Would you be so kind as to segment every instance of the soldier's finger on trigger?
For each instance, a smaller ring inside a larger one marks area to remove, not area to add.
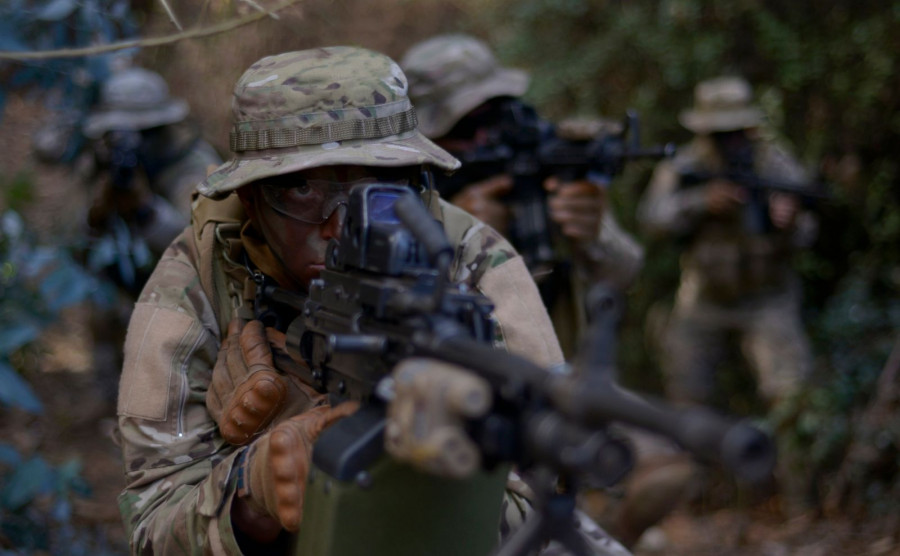
[[[225,361],[228,375],[233,387],[243,381],[248,374],[241,347],[238,334],[233,336],[229,336],[223,344],[221,349],[226,350]]]
[[[240,339],[241,353],[245,363],[251,375],[254,371],[262,370],[266,370],[274,368],[273,358],[267,335],[266,335],[262,322],[258,320],[254,320],[247,323],[241,333]]]

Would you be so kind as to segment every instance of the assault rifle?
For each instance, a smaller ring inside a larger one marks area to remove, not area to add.
[[[591,125],[577,131],[571,126],[555,127],[540,118],[532,107],[515,99],[503,99],[496,104],[494,113],[486,118],[487,139],[480,146],[468,151],[451,151],[463,164],[452,176],[437,176],[436,185],[443,198],[450,199],[468,185],[502,173],[512,176],[513,188],[505,198],[511,212],[510,229],[502,232],[523,256],[528,267],[534,271],[558,262],[553,243],[553,228],[548,218],[547,195],[542,183],[548,176],[557,176],[562,180],[587,179],[600,187],[607,187],[614,177],[619,175],[628,161],[643,158],[662,158],[674,154],[674,144],[645,147],[641,145],[639,116],[630,109],[621,125]]]
[[[536,477],[535,513],[495,553],[504,556],[527,554],[547,539],[556,539],[577,556],[592,553],[572,526],[578,482],[587,476],[593,484],[612,485],[629,471],[632,458],[629,446],[606,429],[611,422],[629,423],[670,437],[699,456],[722,462],[745,479],[757,480],[769,475],[775,457],[769,438],[753,427],[725,419],[703,409],[675,410],[618,387],[608,373],[579,372],[593,366],[608,367],[609,356],[602,341],[581,354],[574,371],[544,369],[524,359],[494,348],[490,300],[447,280],[453,251],[441,228],[411,189],[385,184],[365,184],[352,189],[340,240],[331,241],[321,277],[311,282],[308,297],[275,287],[257,273],[257,317],[286,331],[286,346],[304,380],[335,398],[362,400],[361,410],[326,430],[315,445],[303,527],[296,540],[296,553],[328,555],[356,554],[364,541],[366,554],[486,554],[497,546],[497,521],[509,466]]]
[[[752,149],[748,146],[733,160],[726,165],[726,170],[721,172],[685,171],[680,174],[681,184],[687,188],[719,179],[731,182],[743,188],[748,194],[747,202],[744,208],[743,219],[745,230],[752,234],[763,234],[771,231],[772,227],[768,212],[768,194],[773,193],[783,193],[798,197],[802,204],[808,207],[813,206],[818,202],[830,198],[823,184],[817,183],[784,180],[762,176],[754,170]]]

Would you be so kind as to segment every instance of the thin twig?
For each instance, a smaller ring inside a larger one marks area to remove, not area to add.
[[[159,0],[163,6],[165,10],[171,21],[179,31],[183,31],[183,28],[166,0]]]
[[[263,7],[253,0],[241,0],[259,11],[266,11]],[[279,16],[273,13],[267,14],[274,19],[278,20]]]
[[[166,36],[132,40],[88,47],[40,51],[29,51],[25,52],[11,51],[0,51],[0,59],[17,60],[32,60],[79,57],[106,53],[125,49],[160,46],[174,43],[183,40],[210,36],[233,30],[240,27],[257,21],[300,2],[302,0],[286,0],[280,4],[264,12],[259,12],[227,21],[205,28],[195,29]]]

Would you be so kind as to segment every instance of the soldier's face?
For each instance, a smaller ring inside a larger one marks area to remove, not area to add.
[[[329,240],[339,238],[344,210],[340,208],[344,204],[336,203],[329,214],[317,219],[299,219],[276,209],[264,198],[263,187],[266,183],[257,182],[239,190],[239,195],[252,222],[291,278],[304,288],[308,288],[310,281],[317,277],[324,268],[325,253]],[[316,192],[321,193],[310,181],[315,180],[344,181],[355,173],[348,167],[333,166],[316,168],[277,177],[278,185],[286,186],[292,182],[307,188],[316,188]]]
[[[339,239],[346,209],[349,191],[356,184],[377,181],[395,183],[410,183],[403,179],[409,169],[381,169],[362,166],[336,165],[315,168],[260,180],[242,188],[238,192],[247,213],[275,256],[289,275],[300,287],[307,289],[311,280],[318,277],[325,266],[326,249],[331,239]]]

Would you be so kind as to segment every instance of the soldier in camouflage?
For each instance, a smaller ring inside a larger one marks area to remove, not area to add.
[[[697,84],[694,108],[682,113],[680,123],[697,135],[673,160],[659,163],[639,208],[639,219],[648,232],[681,237],[688,246],[683,258],[681,281],[663,340],[665,356],[661,358],[668,397],[679,402],[710,403],[715,390],[716,366],[725,354],[727,334],[735,333],[759,383],[760,393],[771,407],[794,394],[811,372],[811,354],[799,313],[800,285],[789,263],[796,247],[808,244],[812,238],[811,216],[795,194],[774,192],[766,194],[762,205],[768,229],[755,230],[747,227],[747,210],[752,192],[719,176],[736,156],[747,153],[747,167],[758,176],[795,185],[800,190],[811,188],[806,171],[780,146],[761,134],[762,111],[753,105],[750,85],[741,78],[721,77]],[[705,174],[712,177],[706,182],[687,185],[684,176]]]
[[[91,269],[112,279],[119,287],[116,303],[106,307],[91,307],[90,326],[93,337],[93,357],[100,390],[104,399],[103,410],[112,413],[122,361],[121,348],[132,306],[155,262],[171,242],[190,222],[191,200],[195,187],[205,176],[209,167],[221,164],[221,158],[212,146],[203,139],[199,128],[189,117],[189,106],[183,99],[170,96],[167,84],[159,74],[139,67],[125,66],[123,61],[100,85],[98,102],[80,123],[80,132],[89,142],[75,163],[93,201],[80,225],[88,224],[88,264]],[[38,134],[34,146],[48,161],[52,142]],[[63,152],[56,148],[57,159]]]
[[[196,184],[206,176],[207,168],[221,164],[221,158],[212,146],[202,138],[199,128],[189,118],[189,107],[183,99],[171,97],[166,82],[158,73],[139,67],[127,67],[116,70],[102,83],[99,102],[82,123],[82,134],[92,142],[98,185],[91,214],[92,223],[100,229],[104,226],[110,213],[118,211],[158,257],[189,222],[192,197]]]
[[[529,76],[521,70],[502,67],[486,44],[470,36],[452,34],[434,37],[414,45],[404,55],[401,64],[410,81],[410,95],[418,109],[421,132],[452,153],[477,147],[480,136],[484,134],[486,112],[496,100],[522,97],[529,84]],[[561,263],[572,267],[567,280],[549,297],[545,297],[556,332],[567,358],[573,355],[587,323],[586,293],[593,283],[604,282],[622,291],[632,283],[643,263],[643,248],[620,228],[606,205],[603,190],[586,180],[564,181],[552,176],[544,184],[549,194],[548,215],[562,232],[555,245]],[[511,215],[504,201],[512,186],[512,176],[501,174],[467,185],[449,201],[463,208],[501,232],[505,232]],[[552,275],[565,272],[561,267],[550,269],[530,268],[538,283],[553,279]]]
[[[120,497],[120,508],[134,553],[200,554],[280,553],[289,534],[302,527],[303,496],[313,443],[323,429],[356,409],[352,402],[330,407],[326,398],[292,374],[277,372],[288,361],[283,336],[253,319],[254,272],[262,272],[283,287],[303,291],[324,267],[325,246],[339,234],[349,186],[375,180],[406,184],[419,190],[433,215],[441,221],[457,252],[451,271],[454,280],[480,290],[496,304],[495,318],[507,348],[550,369],[564,361],[535,286],[517,252],[498,234],[468,214],[439,199],[425,186],[432,171],[456,170],[459,162],[420,134],[402,70],[388,57],[362,48],[329,47],[269,56],[253,64],[237,82],[233,95],[232,159],[210,174],[198,187],[201,196],[194,205],[192,225],[171,243],[142,292],[128,329],[118,411],[127,485]],[[616,542],[592,527],[582,527],[600,554],[625,554]],[[528,501],[510,492],[515,517],[528,513]]]
[[[810,347],[800,318],[800,283],[790,267],[793,250],[812,241],[816,225],[812,213],[804,208],[799,197],[789,193],[751,191],[729,180],[724,171],[737,165],[764,179],[793,185],[800,191],[811,188],[805,169],[782,147],[762,133],[763,113],[752,102],[751,86],[741,77],[720,77],[699,83],[695,89],[695,107],[680,114],[680,123],[696,135],[672,160],[659,163],[638,208],[639,220],[648,233],[679,238],[687,248],[682,257],[681,279],[672,311],[658,335],[666,396],[677,403],[713,403],[717,392],[717,366],[726,357],[730,339],[735,338],[755,375],[761,397],[773,410],[796,394],[812,371]],[[802,485],[795,481],[788,462],[780,457],[778,482],[793,504]],[[672,489],[672,503],[684,493]],[[766,226],[747,225],[761,218]]]

